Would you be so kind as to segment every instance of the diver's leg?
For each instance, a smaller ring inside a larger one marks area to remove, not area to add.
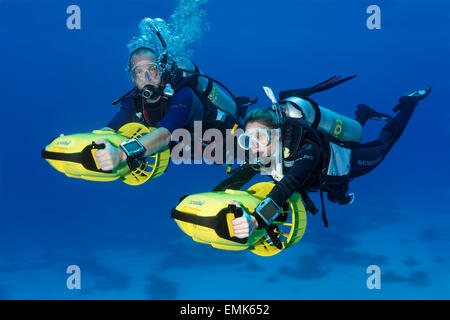
[[[351,161],[351,171],[350,173],[351,177],[357,177],[366,174],[374,169],[384,158],[388,152],[399,138],[404,130],[411,117],[415,107],[415,105],[411,104],[407,106],[405,105],[401,111],[390,121],[385,125],[377,139],[373,141],[363,144],[352,150]]]
[[[401,111],[391,120],[385,125],[380,134],[376,140],[368,143],[362,144],[358,147],[352,150],[351,163],[351,171],[350,175],[353,177],[357,177],[366,174],[375,168],[381,161],[399,138],[401,135],[410,119],[415,108],[415,104],[409,103],[404,105]]]
[[[425,98],[431,92],[431,87],[421,90],[415,90],[408,94],[403,96],[399,100],[399,104],[392,110],[396,111],[400,111],[392,120],[388,122],[382,130],[377,140],[383,142],[388,148],[389,151],[400,137],[405,129],[419,101]]]
[[[388,147],[383,142],[379,140],[374,141],[363,144],[356,148],[352,149],[351,160],[350,159],[351,165],[350,177],[352,178],[361,176],[366,174],[374,169],[384,158],[388,151]]]
[[[387,123],[376,140],[368,143],[362,144],[352,150],[351,163],[351,168],[350,177],[357,177],[366,174],[375,168],[381,162],[392,147],[400,137],[407,125],[419,101],[427,96],[432,88],[428,88],[423,90],[416,90],[400,98],[399,103],[394,109],[394,111],[401,110],[394,118]]]

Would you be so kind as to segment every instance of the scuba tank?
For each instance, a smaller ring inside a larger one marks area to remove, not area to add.
[[[319,105],[310,99],[305,99],[297,97],[289,97],[279,103],[284,113],[291,118],[301,118],[307,122],[313,129],[317,129],[322,133],[331,136],[340,141],[345,142],[360,142],[363,135],[363,129],[360,123],[343,115],[337,113]]]
[[[233,116],[237,116],[237,107],[232,94],[227,90],[229,94],[226,93],[225,90],[218,86],[219,83],[223,87],[217,80],[212,79],[200,71],[198,67],[191,62],[186,60],[185,64],[180,66],[179,70],[183,72],[183,78],[185,78],[193,76],[197,78],[196,81],[197,83],[194,89],[195,92],[203,96],[212,104],[217,108],[224,112],[232,115]]]
[[[356,74],[348,77],[334,76],[312,87],[299,89],[280,91],[278,102],[274,96],[273,91],[266,87],[264,89],[267,95],[272,102],[272,108],[277,112],[291,118],[304,120],[311,128],[316,129],[333,140],[339,142],[360,142],[363,134],[363,129],[360,123],[343,115],[337,113],[321,106],[309,97],[313,94],[327,90],[343,83],[356,77]]]

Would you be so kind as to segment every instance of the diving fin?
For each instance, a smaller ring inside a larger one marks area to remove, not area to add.
[[[258,101],[258,97],[252,97],[238,96],[240,97],[236,97],[234,100],[237,106],[242,107],[247,107],[254,104]]]
[[[248,109],[248,107],[258,102],[258,96],[252,97],[239,96],[234,99],[234,101],[237,107],[237,114],[238,118],[244,119],[247,113]]]
[[[389,121],[393,118],[390,115],[381,113],[378,112],[368,106],[364,104],[359,104],[356,111],[355,112],[356,118],[355,120],[359,122],[362,126],[364,126],[368,120],[387,121]]]
[[[303,98],[311,96],[313,94],[327,90],[343,83],[356,77],[356,74],[351,76],[347,77],[341,79],[341,76],[334,76],[314,86],[309,88],[297,89],[282,91],[279,94],[279,99],[282,100],[293,96]]]
[[[393,108],[393,111],[396,112],[402,109],[406,105],[410,106],[411,105],[416,106],[420,100],[422,100],[428,96],[431,91],[431,86],[430,86],[423,89],[414,90],[403,96],[399,99],[399,104]]]

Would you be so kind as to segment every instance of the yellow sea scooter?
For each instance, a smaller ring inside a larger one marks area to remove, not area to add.
[[[61,136],[56,138],[42,151],[41,155],[45,159],[57,170],[65,174],[69,177],[95,181],[112,181],[120,178],[124,182],[130,185],[139,185],[151,179],[161,176],[168,167],[170,159],[170,152],[168,147],[155,154],[146,157],[141,160],[137,169],[132,172],[126,163],[122,163],[115,169],[111,171],[105,171],[101,170],[97,163],[94,155],[96,151],[105,147],[104,144],[95,144],[95,140],[104,139],[117,148],[123,142],[129,139],[137,139],[143,135],[151,132],[155,128],[150,128],[138,123],[129,123],[122,126],[117,132],[109,131],[95,130],[89,133],[83,133]]]
[[[255,254],[262,256],[272,256],[298,243],[304,234],[306,226],[306,211],[299,194],[295,192],[283,207],[282,213],[274,222],[270,228],[282,246],[275,245],[273,239],[265,229],[257,229],[247,239],[239,239],[234,235],[231,221],[239,216],[236,206],[230,204],[231,200],[237,202],[248,212],[253,212],[258,205],[272,189],[275,184],[267,182],[261,182],[250,187],[247,191],[233,190],[218,191],[196,194],[184,197],[176,207],[172,210],[171,215],[183,232],[189,235],[194,241],[207,244],[219,249],[236,251],[248,249]]]

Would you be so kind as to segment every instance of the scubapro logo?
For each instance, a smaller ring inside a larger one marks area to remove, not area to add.
[[[378,163],[382,158],[380,157],[372,161],[358,160],[357,162],[359,166],[372,166]]]

